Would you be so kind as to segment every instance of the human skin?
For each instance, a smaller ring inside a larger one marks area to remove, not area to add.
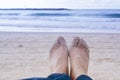
[[[68,50],[65,39],[62,37],[58,37],[58,38],[55,42],[50,50],[49,58],[50,60],[50,67],[51,73],[59,73],[64,74],[62,73],[67,74],[68,74]]]
[[[70,64],[71,67],[70,71],[71,69],[70,74],[71,78],[74,80],[79,76],[82,75],[87,75],[88,66],[89,62],[89,49],[87,44],[84,40],[79,38],[80,37],[75,37],[69,50]]]

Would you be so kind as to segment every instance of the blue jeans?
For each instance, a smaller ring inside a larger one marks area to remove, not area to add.
[[[66,74],[60,74],[57,73],[49,75],[47,78],[40,78],[38,77],[34,78],[22,79],[23,80],[71,80],[71,78]],[[81,75],[75,80],[93,80],[91,78],[85,75]]]

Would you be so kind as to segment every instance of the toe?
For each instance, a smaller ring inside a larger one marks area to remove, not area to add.
[[[80,37],[75,37],[72,43],[72,46],[76,46],[76,48],[78,44],[80,39],[78,38]]]
[[[66,45],[66,39],[65,41],[64,37],[60,36],[60,38],[59,36],[57,40],[59,44]]]
[[[83,42],[83,40],[81,38],[78,43],[78,47],[81,48],[83,48],[84,47]]]
[[[65,39],[61,36],[59,37],[58,38],[53,45],[49,52],[52,53],[53,53],[53,51],[57,49],[60,45],[64,45],[65,47],[66,43]]]
[[[89,52],[89,48],[85,40],[84,39],[80,39],[78,46],[78,47],[84,49],[88,54]]]
[[[85,48],[86,48],[86,42],[82,39],[80,39],[78,46],[78,47]]]

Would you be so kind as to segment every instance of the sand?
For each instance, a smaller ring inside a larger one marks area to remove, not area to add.
[[[25,78],[34,77],[45,77],[49,75],[50,74],[49,67],[48,58],[49,50],[52,45],[58,36],[64,36],[67,41],[69,47],[72,40],[75,36],[78,36],[86,40],[87,41],[90,48],[90,59],[88,75],[94,79],[95,80],[120,80],[120,38],[120,34],[88,34],[82,33],[78,34],[68,33],[69,34],[61,33],[63,34],[57,33],[8,33],[0,32],[0,80],[17,80]]]

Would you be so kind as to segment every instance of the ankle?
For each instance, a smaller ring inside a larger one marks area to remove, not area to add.
[[[87,75],[87,71],[85,70],[81,70],[83,69],[72,72],[71,77],[75,80],[77,78],[81,75]]]
[[[63,66],[61,67],[62,66],[54,68],[54,70],[52,70],[52,73],[57,73],[64,74],[68,74],[68,70],[67,67],[64,66],[64,69]]]

